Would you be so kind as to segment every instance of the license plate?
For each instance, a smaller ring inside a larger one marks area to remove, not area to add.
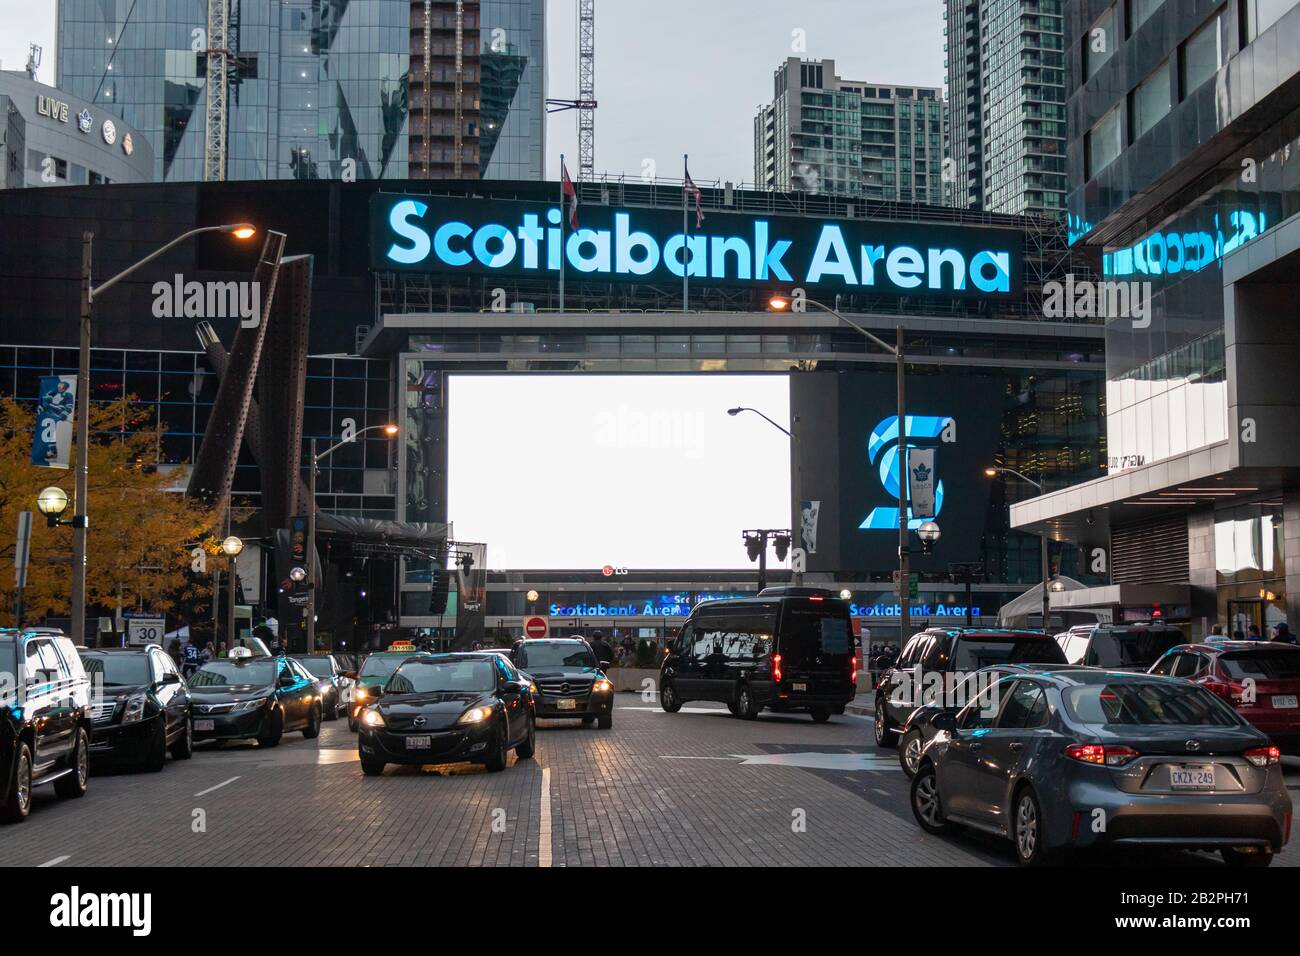
[[[577,702],[576,699],[568,698],[564,698],[557,701],[557,708],[560,710],[575,710]]]
[[[1213,789],[1215,785],[1215,773],[1213,765],[1170,765],[1170,783],[1171,789],[1180,790],[1192,790]]]
[[[193,721],[193,726],[195,731],[210,731],[214,730],[215,722],[210,719],[197,719]]]
[[[792,691],[807,691],[807,684],[802,682],[797,682],[792,684]]]
[[[431,748],[431,735],[419,735],[417,736],[410,736],[406,738],[406,749],[411,750],[427,749]]]
[[[1277,709],[1297,708],[1298,704],[1297,695],[1276,695],[1272,697],[1272,706]]]

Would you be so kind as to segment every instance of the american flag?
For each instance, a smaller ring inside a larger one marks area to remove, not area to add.
[[[577,212],[579,202],[575,186],[570,178],[562,158],[562,197],[568,200],[570,211],[570,228],[576,231],[579,227],[579,222]]]
[[[688,166],[685,169],[684,191],[687,197],[694,197],[697,215],[696,229],[700,229],[705,219],[702,209],[702,193],[691,177]]]

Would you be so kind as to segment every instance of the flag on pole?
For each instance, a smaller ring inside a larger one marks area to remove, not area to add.
[[[562,170],[562,197],[568,200],[570,212],[570,228],[576,231],[579,227],[577,210],[579,202],[575,186],[570,178],[562,158],[561,164]]]
[[[685,173],[684,188],[687,196],[694,198],[697,216],[696,229],[700,228],[705,218],[702,209],[702,195],[701,191],[695,184],[690,175],[688,166],[685,166]]]

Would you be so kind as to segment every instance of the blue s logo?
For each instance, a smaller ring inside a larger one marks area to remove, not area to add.
[[[897,416],[890,416],[874,427],[868,442],[869,461],[876,467],[884,490],[896,501],[899,493],[900,454]],[[911,439],[935,440],[942,438],[949,441],[948,435],[955,435],[955,419],[947,417],[908,415],[906,421],[906,436],[909,448],[916,448]],[[860,526],[860,530],[877,531],[897,531],[899,524],[898,506],[875,506]],[[943,481],[938,479],[935,489],[935,516],[941,513],[945,494]],[[908,514],[908,528],[917,530],[928,519],[914,518],[909,505]],[[924,464],[918,466],[916,478],[921,481],[928,476],[928,470]]]

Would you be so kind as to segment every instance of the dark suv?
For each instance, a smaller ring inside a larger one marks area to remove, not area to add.
[[[876,688],[874,706],[875,739],[878,746],[891,747],[897,743],[899,729],[906,725],[913,712],[929,699],[928,695],[965,680],[976,671],[996,665],[1019,664],[1066,664],[1066,657],[1054,638],[1040,632],[1010,629],[953,627],[949,628],[932,628],[914,635],[904,646],[897,659],[885,666]]]
[[[89,712],[89,682],[72,641],[56,632],[0,630],[0,741],[0,821],[15,822],[25,819],[30,811],[32,787],[52,783],[58,796],[73,798],[84,796],[88,783],[91,724]]]
[[[1170,649],[1187,642],[1187,637],[1179,627],[1158,622],[1121,624],[1099,624],[1090,628],[1075,628],[1057,638],[1069,663],[1091,667],[1144,673]]]
[[[189,691],[174,662],[157,644],[140,647],[79,649],[81,659],[92,686],[91,708],[93,725],[91,755],[126,762],[145,770],[158,771],[163,768],[169,749],[174,759],[188,759],[192,753],[191,703]]]
[[[596,722],[601,729],[609,729],[612,725],[613,684],[602,670],[591,646],[583,639],[543,639],[526,639],[516,643],[511,653],[511,659],[515,667],[531,676],[538,689],[536,709],[536,718],[579,718],[585,724]]]

